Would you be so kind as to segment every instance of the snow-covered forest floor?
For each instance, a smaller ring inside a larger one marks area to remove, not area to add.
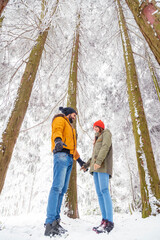
[[[134,213],[133,215],[127,214],[115,214],[114,219],[115,228],[113,230],[110,234],[105,233],[101,234],[97,234],[92,231],[92,227],[98,225],[101,220],[99,216],[94,215],[90,216],[81,216],[80,219],[71,219],[65,216],[62,216],[62,226],[67,229],[69,234],[67,237],[68,240],[96,240],[100,239],[102,240],[106,239],[111,240],[160,240],[160,233],[159,229],[160,223],[160,215],[155,217],[153,216],[149,218],[143,219],[141,218],[140,213]],[[36,215],[30,214],[28,215],[23,215],[16,217],[8,217],[4,218],[4,224],[5,225],[1,226],[0,237],[1,240],[46,240],[51,238],[43,236],[44,232],[43,223],[42,218],[43,220],[45,216],[42,214]],[[67,236],[55,237],[52,239],[63,239]]]

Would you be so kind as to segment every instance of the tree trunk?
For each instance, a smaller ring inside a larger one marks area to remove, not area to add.
[[[26,65],[17,94],[13,109],[10,116],[6,127],[2,135],[2,142],[0,142],[0,194],[4,185],[4,184],[7,171],[12,155],[16,141],[18,137],[21,126],[26,113],[32,89],[41,58],[45,43],[48,35],[49,27],[46,30],[40,33],[32,50],[30,54],[29,59]],[[52,17],[55,12],[57,8],[59,1],[60,0],[57,0],[56,4],[53,10]],[[43,13],[44,9],[42,6],[42,11]],[[44,0],[42,0],[42,3],[44,3]]]
[[[147,217],[151,215],[152,211],[157,205],[158,200],[160,200],[160,183],[157,171],[153,153],[147,124],[145,115],[143,107],[143,104],[139,87],[138,81],[133,54],[128,34],[125,20],[122,8],[119,0],[117,0],[117,7],[119,19],[119,24],[120,28],[123,47],[125,63],[127,79],[127,83],[129,103],[131,114],[132,124],[133,128],[133,132],[135,140],[136,153],[138,165],[140,181],[141,190],[142,206],[142,217]]]
[[[1,16],[4,9],[9,1],[10,0],[0,0],[0,29],[2,27],[2,23],[4,18],[4,16]]]
[[[7,4],[8,4],[9,0],[0,0],[0,18],[3,11]]]
[[[153,66],[153,64],[149,55],[147,51],[146,52],[146,56],[147,58],[150,71],[152,77],[155,87],[159,101],[160,101],[160,85],[159,87],[157,76],[155,70]]]
[[[159,64],[160,64],[160,20],[159,9],[157,5],[156,6],[156,1],[152,1],[146,0],[147,1],[142,1],[142,4],[139,3],[139,0],[126,0],[126,2],[128,5],[133,14],[136,21],[142,33],[149,45]]]
[[[2,26],[2,24],[4,17],[0,17],[0,29]]]
[[[70,68],[70,73],[68,87],[68,91],[67,106],[76,109],[76,105],[77,85],[77,81],[78,61],[79,41],[79,28],[80,24],[78,23],[76,29],[76,31],[74,40],[73,44],[71,61]],[[76,165],[76,161],[74,161],[70,179],[69,187],[66,196],[67,216],[69,216],[71,218],[78,218],[79,216],[78,212],[77,195],[77,176]],[[76,124],[75,122],[74,127],[76,130]],[[79,20],[80,16],[78,16],[78,22]]]
[[[48,29],[46,30],[40,34],[37,40],[35,45],[32,50],[27,64],[23,75],[21,81],[20,86],[18,90],[17,95],[11,115],[9,118],[6,128],[3,133],[2,136],[2,141],[0,144],[0,192],[1,192],[4,184],[5,178],[7,172],[8,166],[10,162],[15,144],[18,137],[21,126],[26,113],[31,93],[33,85],[36,75],[44,47],[45,42],[48,34]]]

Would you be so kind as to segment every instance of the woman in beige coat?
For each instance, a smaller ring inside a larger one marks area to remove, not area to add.
[[[85,171],[89,166],[90,168],[90,172],[93,176],[96,190],[102,215],[102,220],[100,226],[92,228],[96,233],[108,232],[108,233],[113,229],[114,225],[113,220],[113,215],[112,202],[109,191],[109,180],[112,176],[112,142],[111,138],[112,136],[109,130],[105,128],[104,123],[100,120],[96,122],[95,122],[93,126],[93,127],[95,131],[95,138],[93,150],[92,157],[87,163],[82,166],[82,169]]]

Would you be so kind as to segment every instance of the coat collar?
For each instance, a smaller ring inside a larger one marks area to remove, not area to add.
[[[98,137],[102,135],[105,130],[105,128],[101,133],[97,132],[95,133],[95,137]]]
[[[73,128],[72,125],[67,117],[63,114],[58,114],[54,116],[52,121],[53,123],[53,120],[57,117],[62,117],[67,121],[69,125]]]

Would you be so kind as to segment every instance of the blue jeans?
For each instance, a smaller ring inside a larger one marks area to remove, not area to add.
[[[71,172],[73,163],[73,159],[71,155],[64,152],[59,152],[54,155],[53,178],[53,181],[48,200],[47,212],[46,225],[47,223],[51,223],[55,220],[60,218],[60,213],[63,197],[64,195],[67,191],[68,186]]]
[[[110,195],[108,185],[109,187],[109,174],[105,173],[95,172],[93,174],[95,186],[98,197],[99,204],[102,215],[102,219],[108,220],[112,222],[113,222],[113,216],[112,201]]]

